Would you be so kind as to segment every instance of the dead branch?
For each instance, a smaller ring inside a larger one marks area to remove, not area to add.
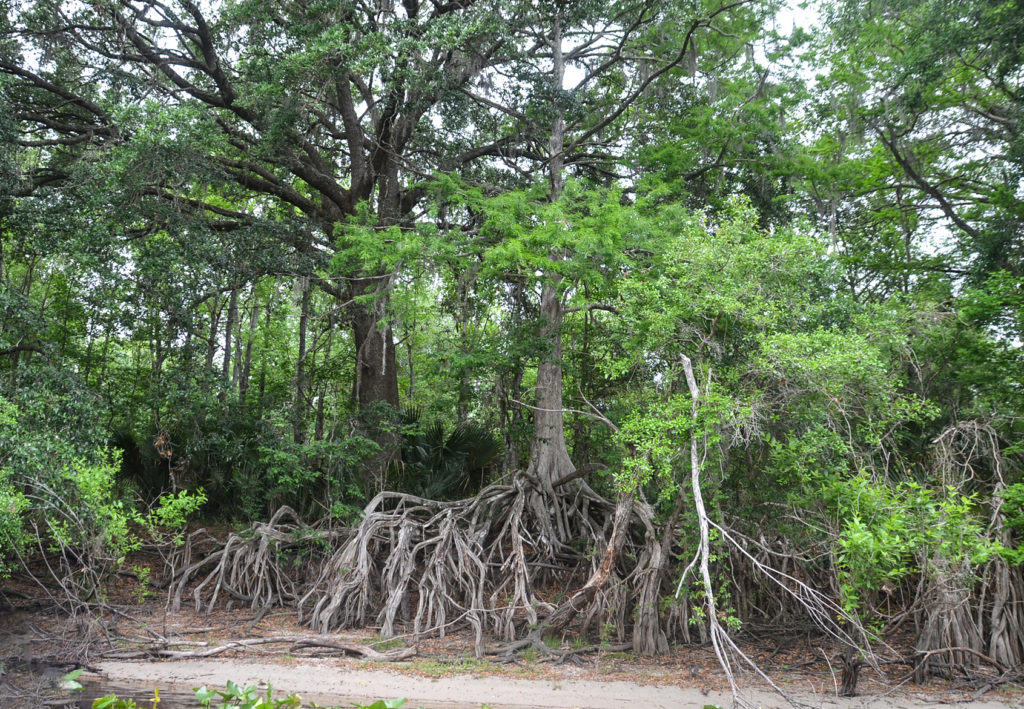
[[[414,647],[407,647],[385,652],[379,652],[368,646],[341,639],[333,639],[320,636],[302,636],[284,635],[224,641],[218,644],[211,644],[203,642],[171,641],[150,644],[137,650],[112,650],[101,654],[102,657],[113,659],[132,659],[155,658],[183,659],[206,658],[216,656],[228,651],[243,650],[258,646],[288,644],[287,653],[309,648],[325,648],[337,651],[344,655],[354,655],[377,661],[399,661],[415,655],[417,651]],[[193,647],[197,649],[179,649],[184,647]]]

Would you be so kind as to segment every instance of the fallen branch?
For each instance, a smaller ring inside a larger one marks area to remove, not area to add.
[[[1002,665],[994,659],[983,653],[969,647],[949,647],[945,648],[934,649],[926,652],[917,653],[905,663],[915,668],[910,674],[912,676],[922,668],[925,663],[934,655],[949,654],[961,652],[970,654],[976,657],[995,668],[998,673],[1002,674],[1006,672]]]
[[[286,635],[225,641],[215,645],[203,642],[184,641],[176,642],[154,643],[147,647],[129,651],[108,651],[100,656],[111,659],[135,659],[154,658],[189,659],[213,657],[232,650],[243,650],[257,646],[279,644],[288,644],[287,653],[307,648],[325,648],[338,651],[345,655],[354,655],[377,661],[399,661],[415,655],[417,651],[415,647],[407,647],[385,652],[380,652],[368,646],[339,639],[332,639],[319,636],[298,636]],[[192,650],[177,649],[183,646],[191,646],[197,648]]]

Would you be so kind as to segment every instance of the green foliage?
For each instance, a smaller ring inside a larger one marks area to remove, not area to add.
[[[422,410],[409,406],[402,414],[403,428],[400,469],[392,476],[397,489],[430,499],[450,499],[471,494],[482,487],[490,469],[500,452],[499,444],[491,432],[476,424],[466,423],[455,427],[448,433],[440,419],[424,424],[420,422]]]
[[[301,697],[297,694],[290,694],[285,697],[274,698],[272,687],[268,685],[262,696],[258,688],[253,686],[243,687],[229,680],[225,690],[211,690],[204,686],[195,690],[196,699],[202,707],[224,709],[299,709],[304,706]],[[366,705],[352,705],[358,709],[397,709],[407,702],[403,699],[394,699],[390,700],[379,700]],[[311,707],[320,707],[314,703]]]
[[[1002,493],[1002,504],[1007,526],[1015,532],[1019,538],[1024,538],[1024,483],[1019,482],[1007,487]]]
[[[678,481],[689,476],[689,457],[683,450],[688,450],[689,440],[695,436],[709,446],[715,446],[720,440],[720,431],[731,416],[737,413],[736,402],[719,391],[712,390],[703,397],[695,420],[691,412],[692,400],[688,394],[675,394],[660,402],[655,402],[642,409],[635,409],[623,423],[616,438],[634,453],[623,460],[622,471],[615,476],[620,489],[638,489],[654,483],[653,489],[658,491],[664,500],[674,500],[679,493],[677,489]]]
[[[10,559],[22,549],[29,540],[22,527],[22,517],[30,504],[2,459],[0,459],[0,575],[7,575],[10,571]],[[0,438],[7,438],[15,433],[17,422],[17,408],[0,395]]]
[[[930,575],[940,563],[943,569],[964,566],[970,570],[1000,553],[1001,546],[986,535],[984,522],[979,515],[977,495],[965,496],[954,487],[927,487],[913,481],[891,484],[862,473],[853,477],[827,477],[822,480],[820,494],[832,513],[840,530],[837,551],[843,600],[848,611],[866,613],[871,611],[871,599],[886,588],[891,592],[908,576],[919,574]]]
[[[851,384],[851,371],[845,364],[858,341],[847,334],[813,327],[828,315],[819,305],[829,274],[821,252],[811,239],[786,229],[770,234],[758,228],[756,213],[741,200],[733,200],[729,209],[714,222],[674,207],[657,207],[647,222],[644,237],[657,246],[648,260],[639,260],[621,288],[620,310],[630,341],[622,357],[603,366],[612,373],[645,372],[657,381],[660,395],[635,407],[622,424],[619,440],[634,452],[623,467],[639,485],[658,479],[657,489],[671,496],[680,474],[688,475],[688,456],[683,453],[691,436],[696,436],[713,460],[723,441],[723,431],[762,428],[766,400],[783,393],[762,376],[786,361],[811,370],[804,376],[788,373],[786,394],[789,399],[789,377],[800,393],[815,392],[817,405],[812,415],[817,415],[829,392]],[[696,420],[679,365],[680,354],[695,358],[701,398]],[[883,366],[868,347],[862,379],[869,379]]]
[[[361,436],[353,435],[339,440],[323,440],[297,444],[287,439],[275,441],[272,446],[269,439],[258,447],[258,466],[254,466],[250,482],[252,494],[245,500],[247,517],[255,519],[266,513],[273,507],[283,502],[301,512],[313,510],[316,499],[340,499],[351,505],[362,502],[362,493],[354,486],[361,464],[379,451],[379,445],[371,439]]]
[[[0,394],[0,494],[5,500],[0,525],[3,536],[2,550],[5,563],[25,551],[27,542],[35,541],[57,547],[75,548],[102,573],[108,572],[138,543],[130,532],[131,510],[114,492],[115,461],[110,452],[102,448],[77,448],[84,443],[80,431],[71,432],[66,428],[80,413],[73,408],[62,412],[60,404],[62,400],[74,407],[67,393],[49,391],[51,407],[44,413],[38,406],[38,397],[46,395],[41,387],[25,396],[25,390],[14,390],[19,400],[11,401]]]
[[[137,549],[140,543],[130,531],[129,525],[132,520],[131,508],[114,494],[118,461],[110,450],[98,450],[95,463],[83,458],[74,459],[70,467],[63,469],[55,485],[41,487],[35,499],[49,515],[50,529],[55,543],[62,547],[87,548],[91,546],[104,549],[113,556],[115,565],[123,563],[126,554]],[[48,490],[53,494],[57,506],[52,508],[42,497]],[[77,510],[74,518],[67,515],[68,510]]]
[[[288,709],[297,708],[302,706],[301,698],[295,693],[283,698],[274,698],[272,688],[268,685],[265,694],[261,697],[258,688],[252,686],[243,687],[229,680],[225,690],[212,690],[205,687],[201,687],[195,690],[195,697],[202,707],[210,707],[215,706],[221,709]]]
[[[35,399],[41,392],[36,390],[19,406],[0,395],[0,490],[4,503],[0,511],[0,569],[12,559],[31,552],[31,544],[41,544],[54,551],[73,554],[101,584],[122,565],[127,554],[140,546],[143,536],[176,536],[188,517],[206,500],[202,493],[181,492],[158,500],[156,506],[143,516],[118,492],[119,454],[104,447],[87,448],[78,436],[82,433],[67,431],[68,419],[61,420],[61,408],[54,406],[44,418],[34,409]],[[60,392],[50,392],[51,403],[62,401]]]
[[[194,492],[183,490],[163,495],[157,500],[155,507],[136,517],[137,523],[142,527],[149,539],[159,542],[168,542],[177,547],[183,543],[182,533],[188,520],[196,514],[206,501],[205,491],[200,489]]]

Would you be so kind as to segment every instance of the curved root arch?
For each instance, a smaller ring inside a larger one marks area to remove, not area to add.
[[[634,604],[645,589],[630,590],[634,585],[647,586],[654,581],[642,570],[659,551],[650,516],[635,505],[630,520],[637,534],[622,534],[612,555],[608,555],[616,506],[580,480],[556,487],[553,496],[522,473],[510,484],[487,487],[472,499],[441,503],[395,492],[381,492],[366,507],[364,519],[351,538],[333,554],[312,590],[299,603],[306,622],[323,633],[338,628],[378,625],[383,636],[394,635],[399,622],[411,622],[412,635],[443,634],[454,625],[468,625],[475,630],[477,655],[483,655],[483,633],[490,633],[508,642],[517,639],[526,628],[535,628],[563,609],[584,620],[584,626],[613,627],[622,638]],[[570,527],[570,543],[562,544],[545,536],[550,520],[535,519],[543,508],[562,512]],[[572,594],[579,602],[571,608],[556,604],[562,591],[583,585],[586,592]]]

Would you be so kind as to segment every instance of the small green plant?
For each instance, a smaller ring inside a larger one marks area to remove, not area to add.
[[[59,682],[60,689],[67,691],[77,691],[82,689],[83,687],[81,683],[76,680],[82,675],[83,670],[80,668],[64,675]]]
[[[274,699],[272,687],[268,684],[265,695],[260,697],[258,688],[254,686],[243,687],[229,680],[225,690],[212,690],[204,686],[195,690],[195,696],[202,707],[207,708],[216,706],[220,709],[299,709],[303,704],[300,696],[294,693],[282,698]],[[211,703],[219,698],[224,701],[216,705]]]
[[[144,709],[131,698],[124,699],[117,697],[114,693],[94,700],[92,705],[93,709]],[[151,709],[156,709],[160,702],[159,693],[158,689],[154,689],[154,693],[151,701]]]
[[[141,605],[148,599],[156,597],[156,592],[150,588],[150,581],[151,571],[150,567],[137,564],[132,564],[132,570],[138,581],[139,586],[133,593],[137,601]]]
[[[606,622],[601,626],[600,635],[600,644],[602,651],[606,651],[610,645],[612,637],[616,629],[614,624],[610,622]],[[609,613],[614,613],[615,609],[613,607],[609,609]]]

